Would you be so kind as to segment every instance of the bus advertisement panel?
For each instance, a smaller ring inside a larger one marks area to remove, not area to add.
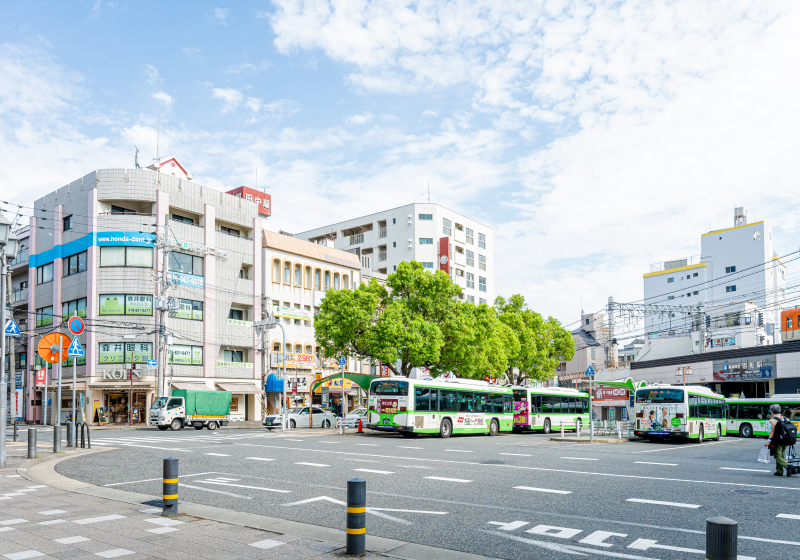
[[[589,425],[589,397],[587,393],[568,388],[537,388],[513,387],[514,403],[514,429],[540,431],[548,434],[553,430],[560,430],[563,424],[564,429],[577,431],[580,427]]]
[[[636,390],[635,415],[635,435],[643,437],[684,437],[702,442],[707,436],[717,439],[726,433],[725,418],[726,409],[723,397],[704,387],[656,385]]]

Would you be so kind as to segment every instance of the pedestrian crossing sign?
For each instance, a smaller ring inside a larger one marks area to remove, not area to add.
[[[592,367],[591,364],[587,369],[585,373],[585,376],[588,377],[593,377],[595,376],[595,372]]]
[[[71,340],[72,341],[68,348],[67,353],[68,357],[77,358],[82,358],[86,356],[77,336]]]
[[[12,318],[5,326],[4,332],[5,336],[16,337],[21,337],[21,332],[18,325],[16,321]]]

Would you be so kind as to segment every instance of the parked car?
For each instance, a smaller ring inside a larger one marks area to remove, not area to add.
[[[309,427],[309,418],[313,416],[313,427],[323,427],[328,428],[336,425],[336,418],[334,414],[317,407],[313,407],[313,414],[309,414],[309,407],[302,407],[287,410],[288,428],[305,427]],[[282,414],[273,414],[265,417],[263,423],[264,427],[270,430],[280,428],[282,424]]]
[[[362,427],[366,427],[368,416],[368,408],[358,408],[348,413],[347,413],[345,417],[346,427],[357,427],[360,419],[362,423]]]

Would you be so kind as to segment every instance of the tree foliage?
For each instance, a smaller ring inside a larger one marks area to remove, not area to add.
[[[409,375],[414,367],[425,367],[435,376],[445,372],[452,372],[461,377],[478,378],[497,375],[508,368],[509,359],[518,352],[517,340],[508,326],[501,322],[495,309],[484,304],[477,306],[459,301],[458,296],[461,290],[444,271],[429,272],[419,262],[402,262],[389,277],[384,287],[374,279],[351,290],[328,291],[315,320],[315,335],[326,357],[348,355],[376,362],[381,361],[397,375]]]
[[[516,383],[520,384],[529,379],[533,381],[542,381],[552,378],[555,374],[557,365],[561,362],[571,360],[575,353],[575,343],[569,331],[563,328],[558,320],[552,317],[545,319],[538,313],[528,308],[522,295],[512,295],[508,300],[498,296],[494,302],[500,321],[510,329],[517,341],[518,352],[509,360],[506,375],[509,381],[513,380],[515,369],[517,373]]]

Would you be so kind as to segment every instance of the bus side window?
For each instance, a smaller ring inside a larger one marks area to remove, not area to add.
[[[538,413],[542,412],[542,398],[539,394],[534,397],[535,408],[537,412]]]
[[[503,412],[506,413],[513,413],[514,407],[513,397],[510,395],[503,395],[504,408]]]
[[[455,391],[451,390],[440,390],[440,411],[445,412],[457,412],[457,402],[456,398]]]
[[[431,389],[430,404],[430,411],[436,412],[439,411],[439,389]]]
[[[415,387],[415,411],[430,411],[430,389],[426,387]]]

